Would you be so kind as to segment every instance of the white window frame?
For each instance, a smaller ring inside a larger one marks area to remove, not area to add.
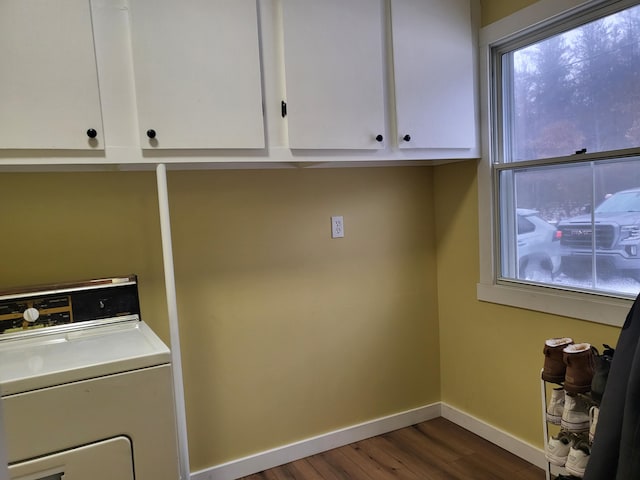
[[[498,237],[494,228],[497,209],[495,198],[492,162],[495,147],[494,142],[495,134],[493,130],[494,84],[492,77],[492,49],[530,31],[543,29],[546,25],[567,19],[599,4],[634,4],[629,0],[541,0],[536,3],[481,29],[479,43],[482,155],[477,171],[478,193],[480,280],[476,287],[478,300],[516,307],[621,327],[632,304],[632,300],[609,296],[523,284],[516,282],[497,282],[497,265],[496,258]]]

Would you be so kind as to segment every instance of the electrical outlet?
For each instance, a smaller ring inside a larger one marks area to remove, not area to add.
[[[331,216],[332,234],[332,238],[340,238],[344,237],[344,225],[343,216]]]

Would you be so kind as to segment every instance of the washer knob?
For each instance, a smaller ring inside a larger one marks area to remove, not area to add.
[[[31,307],[26,309],[23,313],[23,319],[29,323],[34,323],[39,317],[39,311],[35,308]]]

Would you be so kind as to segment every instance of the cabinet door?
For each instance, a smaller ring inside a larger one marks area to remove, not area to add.
[[[383,87],[383,41],[382,0],[284,0],[284,41],[289,144],[292,149],[381,149],[384,143],[376,140],[376,136],[384,134],[385,119]]]
[[[0,148],[17,149],[92,149],[104,146],[91,15],[89,0],[0,0]],[[93,140],[87,135],[94,135]]]
[[[257,5],[255,0],[131,0],[131,22],[135,80],[141,147],[146,148],[167,148],[172,149],[195,148],[264,148],[264,136],[258,31]],[[151,129],[156,133],[152,140],[146,133]]]
[[[401,148],[459,148],[468,149],[476,146],[473,52],[472,32],[469,0],[391,0],[391,6],[396,110],[398,143]]]

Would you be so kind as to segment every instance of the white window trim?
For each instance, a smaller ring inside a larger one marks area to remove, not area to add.
[[[493,188],[491,167],[492,145],[491,94],[492,87],[491,76],[491,48],[495,45],[503,43],[510,38],[527,30],[603,2],[603,0],[541,0],[536,3],[481,29],[479,43],[482,154],[477,173],[478,184],[479,224],[480,281],[477,285],[477,299],[484,301],[585,320],[621,327],[632,304],[631,300],[514,283],[510,284],[500,284],[496,283],[493,217]]]

